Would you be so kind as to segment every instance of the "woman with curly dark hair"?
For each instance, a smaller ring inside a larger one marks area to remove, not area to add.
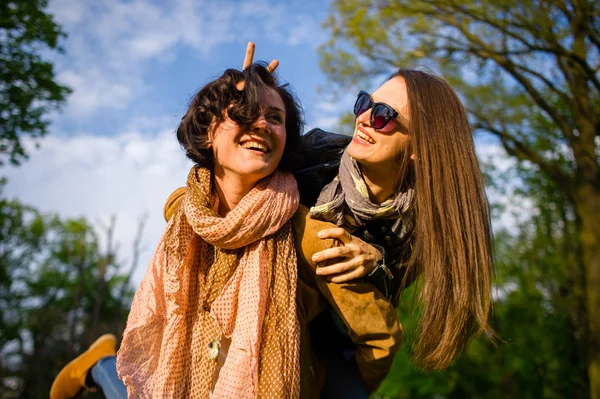
[[[296,309],[297,263],[290,220],[298,208],[299,196],[295,180],[286,170],[293,158],[299,139],[302,122],[300,107],[289,90],[261,65],[255,64],[243,71],[228,70],[219,78],[203,87],[193,99],[177,130],[177,137],[187,155],[195,164],[189,174],[181,205],[172,215],[142,282],[135,295],[120,348],[115,362],[115,337],[104,335],[85,353],[63,369],[54,382],[50,395],[54,399],[72,397],[85,387],[99,386],[107,397],[202,398],[297,398],[300,390],[300,327]]]

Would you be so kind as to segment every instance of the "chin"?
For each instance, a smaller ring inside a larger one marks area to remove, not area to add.
[[[358,161],[359,160],[365,159],[366,153],[365,148],[363,148],[359,145],[352,142],[348,145],[346,152],[347,151],[348,155]]]
[[[244,173],[255,178],[262,179],[271,175],[276,169],[277,168],[270,165],[265,165],[261,167],[257,167],[245,168]]]

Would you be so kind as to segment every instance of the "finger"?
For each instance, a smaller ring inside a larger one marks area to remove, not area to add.
[[[363,269],[364,268],[358,268],[351,272],[345,273],[344,273],[334,277],[330,278],[329,281],[335,283],[343,283],[352,281],[362,277],[367,274],[366,273]]]
[[[279,61],[275,59],[268,64],[267,69],[266,67],[267,72],[272,73],[276,70],[279,65]]]
[[[255,49],[255,44],[252,42],[248,42],[245,56],[242,69],[243,70],[250,66],[253,62],[254,55]]]
[[[352,237],[347,231],[339,227],[334,228],[330,228],[321,230],[317,233],[318,237],[322,239],[329,238],[336,238],[340,240],[345,244],[346,244],[352,241]]]
[[[316,269],[316,274],[320,276],[330,276],[340,274],[346,272],[351,272],[358,268],[363,266],[361,266],[352,260],[351,261],[343,262],[338,263],[324,267],[320,267]]]
[[[313,254],[312,258],[313,262],[321,262],[338,258],[345,258],[351,255],[353,252],[351,248],[344,246],[336,247],[326,249]]]

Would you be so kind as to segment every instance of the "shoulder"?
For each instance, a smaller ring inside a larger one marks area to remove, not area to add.
[[[331,223],[310,218],[310,211],[305,205],[300,204],[297,211],[292,218],[292,222],[294,233],[298,236],[303,236],[309,234],[314,234],[314,238],[320,241],[327,241],[318,239],[316,235],[320,230],[334,227],[338,227]]]
[[[170,194],[164,206],[163,213],[165,220],[168,222],[172,216],[181,204],[183,199],[186,192],[186,186],[178,188]]]
[[[328,248],[341,245],[338,239],[322,239],[318,238],[317,233],[321,230],[328,228],[337,227],[331,223],[312,219],[308,208],[301,204],[292,219],[292,225],[294,234],[295,244],[297,251],[299,260],[304,260],[314,268],[316,267],[315,263],[311,260],[313,254]]]

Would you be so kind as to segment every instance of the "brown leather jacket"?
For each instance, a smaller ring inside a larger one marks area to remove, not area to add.
[[[342,244],[338,239],[321,239],[316,236],[318,231],[335,226],[330,223],[311,219],[307,208],[301,205],[292,220],[298,259],[298,312],[301,328],[301,397],[306,398],[318,398],[325,379],[325,369],[312,348],[308,329],[310,322],[331,304],[348,328],[350,338],[356,347],[356,359],[358,371],[368,392],[375,391],[389,371],[395,355],[400,348],[403,336],[403,330],[394,307],[379,290],[365,280],[360,279],[347,283],[331,283],[315,274],[317,266],[312,260],[313,253]],[[167,221],[179,205],[185,192],[185,188],[179,188],[170,195],[165,205],[164,215]]]
[[[394,307],[373,285],[361,279],[346,283],[331,283],[316,275],[315,271],[317,266],[312,260],[312,254],[342,244],[338,239],[321,239],[317,237],[317,232],[325,228],[336,227],[329,223],[311,219],[307,208],[301,205],[292,220],[295,234],[299,271],[298,305],[302,331],[301,348],[304,364],[309,358],[312,363],[307,366],[315,370],[314,375],[305,371],[301,375],[301,385],[303,389],[303,398],[305,390],[319,392],[325,377],[322,366],[310,348],[309,336],[307,328],[310,321],[330,304],[336,311],[348,328],[350,337],[357,349],[356,359],[359,373],[368,392],[375,391],[389,371],[395,355],[400,348],[403,332]],[[305,397],[318,397],[318,395]]]

